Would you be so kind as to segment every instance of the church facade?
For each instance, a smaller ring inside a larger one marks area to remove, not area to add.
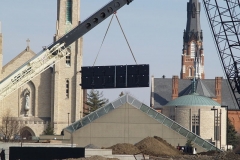
[[[48,125],[49,124],[53,127],[56,134],[60,134],[63,129],[71,123],[77,121],[82,115],[83,111],[83,91],[80,86],[81,80],[81,76],[80,72],[82,64],[82,37],[68,47],[70,54],[54,65],[3,99],[0,103],[0,121],[4,120],[4,117],[9,116],[12,120],[22,124],[23,128],[22,130],[28,137],[41,135]],[[80,14],[80,0],[57,0],[57,12],[56,33],[53,39],[55,41],[79,24]],[[0,37],[0,80],[2,80],[30,59],[37,55],[31,49],[29,45],[18,55],[4,66],[2,64],[4,53],[2,53],[2,45],[3,37],[1,32]]]

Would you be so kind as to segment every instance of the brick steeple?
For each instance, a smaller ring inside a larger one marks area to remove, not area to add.
[[[181,79],[191,79],[195,77],[198,79],[204,79],[205,76],[204,71],[204,64],[203,43],[203,36],[200,23],[200,5],[199,0],[190,0],[187,4],[187,19],[186,30],[184,30],[183,39],[183,44],[181,68],[181,73],[180,75]]]

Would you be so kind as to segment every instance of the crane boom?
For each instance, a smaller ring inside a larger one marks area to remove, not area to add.
[[[112,0],[92,15],[69,32],[59,39],[45,48],[39,53],[5,78],[0,82],[0,100],[19,88],[50,67],[56,63],[64,57],[69,54],[68,47],[70,45],[89,31],[99,24],[126,4],[130,4],[133,0]]]
[[[229,84],[237,103],[237,104],[240,109],[240,73],[239,75],[240,58],[239,54],[240,48],[240,42],[239,33],[240,21],[239,17],[240,13],[240,9],[239,8],[240,4],[239,0],[227,0],[223,1],[211,0],[203,0],[204,6],[207,16],[212,32],[213,36],[221,61],[223,67]]]

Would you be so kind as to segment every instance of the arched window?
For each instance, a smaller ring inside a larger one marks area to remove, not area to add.
[[[191,66],[189,69],[189,77],[192,77],[193,75],[193,70]]]
[[[191,42],[191,53],[190,54],[191,58],[194,58],[195,57],[196,49],[196,43],[195,42]]]
[[[67,78],[66,83],[66,98],[69,98],[69,80]]]
[[[66,3],[66,23],[72,23],[72,0],[67,0]]]

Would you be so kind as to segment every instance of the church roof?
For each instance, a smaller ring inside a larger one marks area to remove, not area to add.
[[[202,34],[200,22],[200,12],[201,8],[200,5],[199,0],[189,0],[189,2],[187,4],[187,20],[186,29],[184,33],[184,41],[186,42],[190,41],[190,40],[192,36],[196,37],[197,40],[202,40]]]
[[[213,98],[211,97],[215,97],[215,93],[214,95],[212,91],[213,91],[215,90],[211,90],[209,87],[209,86],[206,85],[204,81],[203,83],[203,80],[199,79],[195,81],[195,86],[196,84],[195,91],[195,92],[203,96]],[[193,89],[193,81],[191,81],[191,84],[185,89],[181,92],[179,96],[190,94],[194,92]]]
[[[186,32],[192,32],[190,31],[199,32],[201,31],[200,20],[200,5],[199,0],[190,0],[187,4],[187,19]]]
[[[162,108],[162,106],[165,106],[168,102],[172,101],[172,79],[170,78],[154,78],[154,90],[152,94],[152,95],[154,99],[154,108]],[[202,79],[197,82],[196,87],[196,91],[199,95],[211,98],[215,97],[215,79]],[[225,78],[222,81],[222,104],[220,105],[228,105],[230,110],[231,109],[238,109],[237,103],[233,97],[231,90],[229,88],[228,82]],[[191,94],[192,92],[192,80],[188,79],[179,79],[178,90],[179,92],[178,97]]]
[[[211,90],[207,87],[201,79],[200,78],[197,84],[197,89],[199,94],[200,93],[202,92],[201,96],[202,95],[203,95],[207,97],[215,97],[215,93],[214,95]]]
[[[216,106],[221,106],[220,104],[213,100],[207,97],[199,95],[200,94],[192,93],[194,94],[186,95],[182,96],[175,99],[167,103],[165,106],[179,106],[177,107],[182,106],[211,106],[209,107]]]

